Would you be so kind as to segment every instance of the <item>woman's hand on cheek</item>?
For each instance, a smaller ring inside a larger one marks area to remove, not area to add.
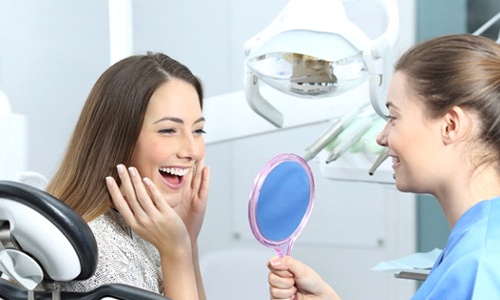
[[[210,176],[210,168],[204,164],[204,159],[194,169],[191,179],[189,181],[190,185],[184,190],[181,203],[175,209],[186,225],[192,243],[195,243],[201,230],[202,225],[207,205]]]
[[[127,223],[140,237],[154,245],[160,253],[166,253],[173,255],[173,251],[184,251],[190,248],[190,243],[188,233],[183,222],[177,213],[170,207],[152,181],[147,178],[142,179],[138,173],[137,168],[131,167],[127,170],[124,165],[117,166],[118,172],[121,182],[120,188],[112,177],[106,177],[107,186],[114,204]]]

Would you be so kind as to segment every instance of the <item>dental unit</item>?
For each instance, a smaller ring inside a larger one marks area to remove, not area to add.
[[[349,19],[346,9],[351,3],[347,1],[337,0],[331,1],[313,0],[313,2],[302,0],[291,0],[270,25],[245,43],[244,48],[246,56],[245,73],[245,93],[248,104],[257,114],[278,128],[283,127],[285,120],[283,113],[260,92],[260,81],[285,94],[302,99],[313,105],[314,100],[327,98],[333,101],[339,101],[335,98],[353,89],[363,88],[368,90],[368,101],[373,111],[383,118],[386,113],[384,92],[392,71],[391,60],[391,53],[395,46],[399,33],[398,27],[399,17],[397,2],[393,0],[380,0],[375,2],[380,4],[386,19],[386,27],[382,34],[373,39]],[[324,133],[306,149],[303,156],[306,161],[313,159],[334,140],[338,139],[352,120],[362,113],[360,108],[356,113],[337,118]],[[374,118],[361,125],[341,142],[325,160],[327,164],[337,160],[371,128]]]

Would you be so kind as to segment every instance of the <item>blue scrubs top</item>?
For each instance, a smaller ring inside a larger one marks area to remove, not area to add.
[[[428,299],[500,299],[500,196],[492,199],[479,202],[463,214],[452,230],[446,245],[427,278],[412,298],[413,300]]]

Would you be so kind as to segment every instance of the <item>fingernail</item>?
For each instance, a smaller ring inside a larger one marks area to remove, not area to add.
[[[135,177],[137,174],[137,172],[135,168],[133,167],[129,167],[129,169],[128,169],[131,176],[131,177]]]
[[[109,176],[105,178],[106,180],[107,185],[110,186],[111,186],[113,182],[113,178],[110,176]]]
[[[124,174],[125,170],[125,169],[124,165],[120,164],[118,165],[117,166],[117,170],[120,175]]]
[[[152,182],[149,178],[145,177],[144,176],[143,180],[146,185],[151,186]]]
[[[281,260],[277,259],[273,259],[272,261],[271,259],[271,265],[275,267],[281,266]]]

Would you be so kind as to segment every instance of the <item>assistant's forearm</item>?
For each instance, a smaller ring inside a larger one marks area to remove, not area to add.
[[[206,300],[206,296],[202,278],[201,273],[199,261],[199,255],[197,243],[193,243],[192,249],[193,265],[194,270],[195,274],[198,292],[199,298],[201,300]]]

